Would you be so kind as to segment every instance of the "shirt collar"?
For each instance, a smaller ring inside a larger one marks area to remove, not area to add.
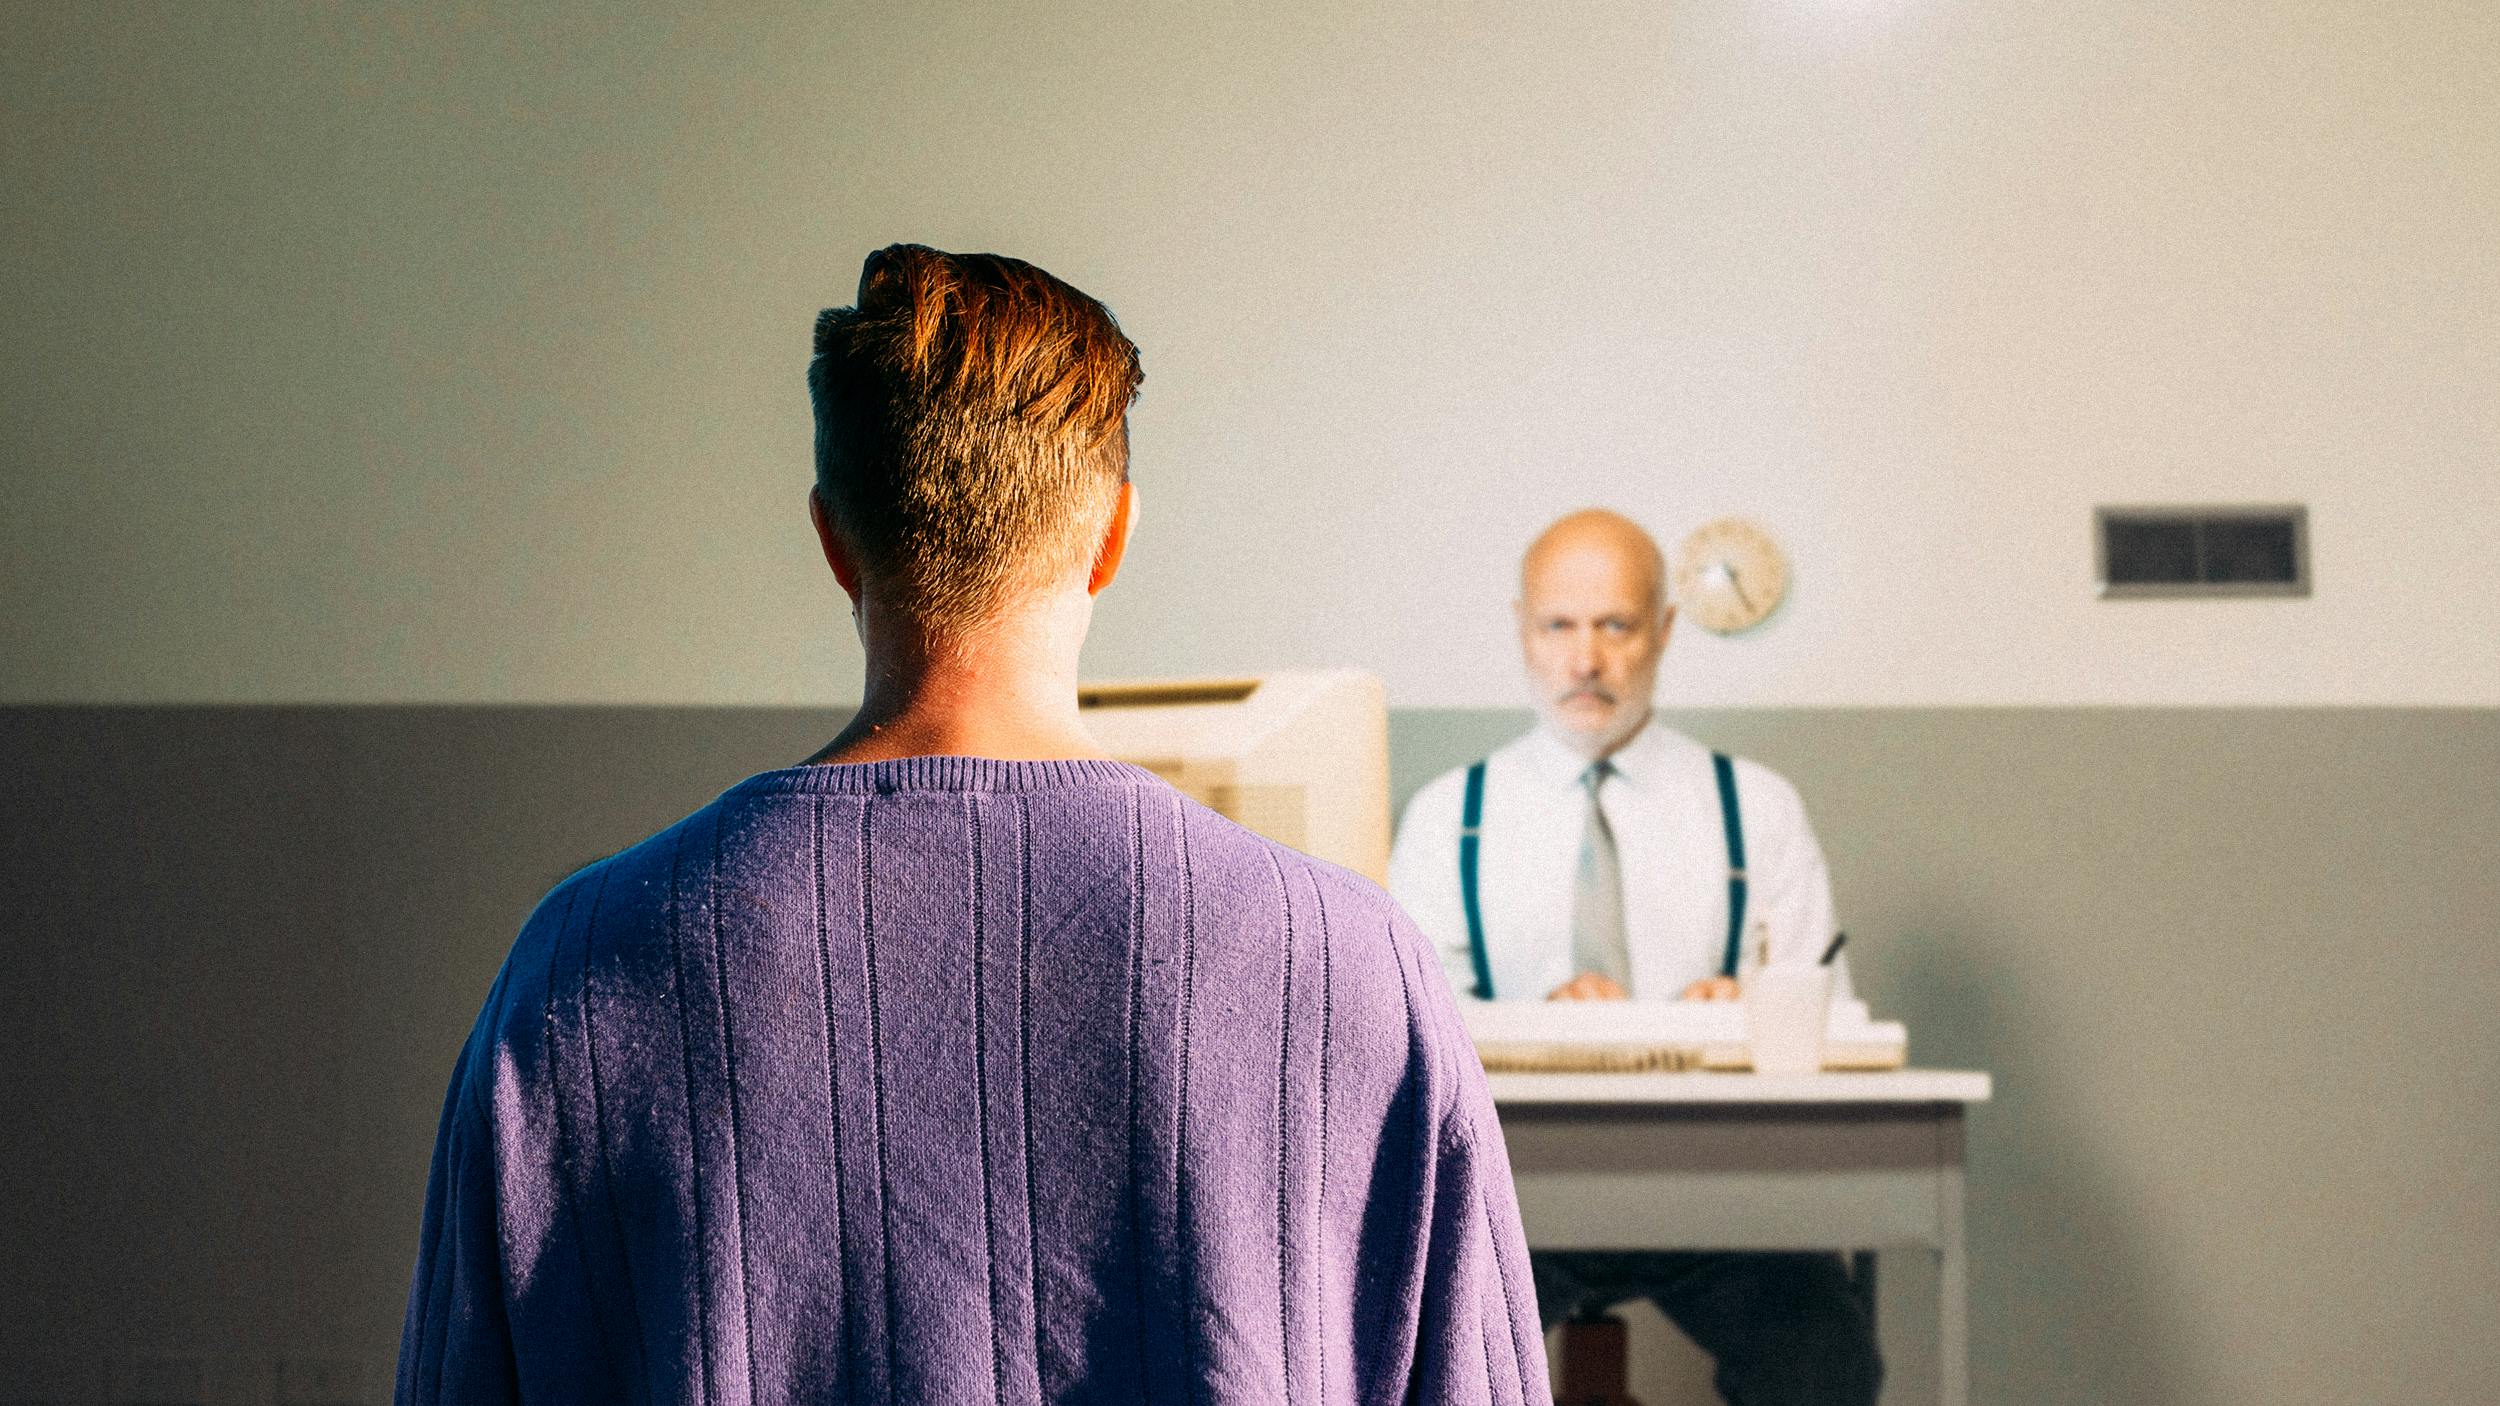
[[[1678,752],[1695,745],[1659,722],[1654,710],[1635,734],[1609,756],[1615,779],[1643,790],[1665,780]],[[1590,760],[1555,733],[1551,727],[1540,722],[1533,734],[1533,744],[1528,750],[1528,761],[1536,776],[1558,788],[1579,785]]]

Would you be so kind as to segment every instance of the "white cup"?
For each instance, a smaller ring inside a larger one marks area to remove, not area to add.
[[[1776,964],[1758,967],[1743,979],[1742,995],[1753,1068],[1757,1073],[1786,1075],[1815,1073],[1821,1071],[1832,986],[1832,968],[1825,965]]]

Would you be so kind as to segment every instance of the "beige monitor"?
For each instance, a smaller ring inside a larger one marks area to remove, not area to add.
[[[1385,883],[1390,836],[1385,688],[1379,679],[1355,670],[1279,672],[1253,678],[1093,683],[1080,686],[1080,704],[1088,729],[1111,755],[1154,771],[1186,795],[1263,835]]]

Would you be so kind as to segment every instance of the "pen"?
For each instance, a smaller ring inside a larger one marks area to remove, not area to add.
[[[1840,952],[1847,939],[1845,931],[1837,932],[1819,959],[1818,965],[1830,965]]]

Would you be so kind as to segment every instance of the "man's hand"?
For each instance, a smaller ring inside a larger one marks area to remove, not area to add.
[[[1592,972],[1582,972],[1552,991],[1546,999],[1550,1001],[1591,1000],[1628,1000],[1628,994],[1622,986],[1607,976]]]
[[[1683,991],[1682,999],[1689,1001],[1726,1001],[1738,999],[1741,987],[1735,978],[1719,975],[1705,978],[1693,982]]]

